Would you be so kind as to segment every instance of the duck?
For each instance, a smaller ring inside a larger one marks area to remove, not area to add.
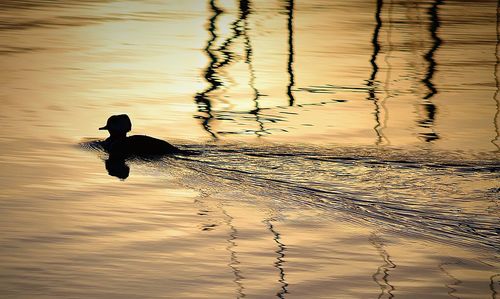
[[[131,131],[132,127],[132,122],[127,114],[122,114],[118,115],[113,115],[109,117],[105,126],[99,128],[99,130],[107,130],[110,136],[99,144],[107,152],[115,157],[125,157],[136,156],[140,157],[164,155],[182,154],[184,152],[175,146],[163,140],[144,135],[137,135],[127,136],[127,133]]]

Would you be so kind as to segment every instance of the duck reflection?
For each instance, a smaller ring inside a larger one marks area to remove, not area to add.
[[[109,175],[112,176],[116,177],[122,180],[123,180],[127,179],[130,173],[130,168],[126,163],[124,158],[119,156],[110,155],[108,159],[105,160],[105,167]]]

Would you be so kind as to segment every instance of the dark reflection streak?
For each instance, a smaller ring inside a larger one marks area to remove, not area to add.
[[[217,38],[216,29],[216,21],[219,15],[224,12],[216,6],[214,0],[209,1],[210,9],[213,13],[212,17],[209,20],[209,25],[208,30],[210,34],[210,38],[207,42],[207,45],[204,50],[209,58],[210,62],[205,71],[204,77],[210,86],[202,92],[197,94],[195,97],[195,101],[198,106],[198,111],[206,114],[206,116],[199,116],[202,120],[202,126],[212,137],[217,138],[217,137],[210,127],[210,122],[214,117],[212,113],[212,105],[210,100],[208,94],[223,84],[216,75],[217,56],[212,51],[212,46]]]
[[[392,27],[393,29],[392,14],[393,2],[392,0],[389,3],[388,14],[388,18],[387,41],[387,52],[384,58],[384,60],[387,66],[386,76],[385,81],[384,88],[385,96],[380,102],[380,107],[382,108],[384,117],[382,124],[383,124],[379,130],[381,132],[381,136],[386,140],[387,144],[390,144],[390,142],[386,136],[382,132],[387,126],[388,117],[389,115],[388,110],[385,104],[386,100],[391,97],[390,88],[390,82],[391,78],[392,66],[390,62],[390,57],[392,50]]]
[[[493,299],[497,299],[498,292],[496,291],[495,284],[495,280],[496,278],[500,279],[500,274],[495,274],[490,277],[489,289],[490,288],[492,296],[491,298]]]
[[[387,291],[388,298],[394,298],[394,295],[392,293],[395,289],[395,287],[389,283],[389,272],[393,269],[397,267],[392,261],[389,255],[383,247],[383,243],[375,234],[371,234],[370,241],[384,261],[384,264],[378,267],[376,272],[372,276],[373,281],[379,285],[381,292],[378,297],[378,299],[382,298]],[[382,277],[382,281],[380,281],[379,276],[383,273]]]
[[[251,88],[254,92],[254,96],[252,100],[254,101],[254,107],[256,108],[249,112],[254,115],[255,115],[255,119],[259,126],[259,130],[255,131],[255,134],[259,137],[266,133],[267,133],[265,129],[264,124],[260,118],[260,111],[259,100],[260,94],[258,90],[255,85],[255,79],[256,79],[252,61],[253,56],[253,52],[248,31],[249,31],[248,21],[246,17],[244,20],[244,35],[245,41],[246,57],[245,61],[249,68],[250,76],[250,80],[249,84]],[[250,1],[240,1],[240,11],[246,10],[248,15],[251,14]]]
[[[372,65],[373,69],[368,84],[370,87],[374,85],[374,80],[376,79],[376,75],[378,71],[378,66],[376,63],[376,59],[381,47],[378,41],[379,34],[382,27],[381,11],[382,11],[383,4],[383,0],[377,0],[376,11],[375,15],[376,25],[373,35],[372,40],[374,51],[371,57],[370,61]],[[373,90],[369,90],[373,92],[375,91]]]
[[[237,246],[236,241],[238,238],[238,232],[232,223],[234,218],[228,214],[226,210],[221,206],[222,213],[226,216],[226,224],[229,228],[230,232],[228,240],[227,238],[228,245],[226,249],[230,254],[230,263],[228,264],[232,271],[234,276],[233,282],[235,283],[237,289],[236,290],[237,293],[236,298],[242,298],[246,297],[244,290],[245,289],[242,282],[244,278],[238,266],[240,263],[238,259],[237,252],[234,250]]]
[[[375,15],[376,25],[374,31],[372,40],[373,48],[373,53],[371,57],[370,62],[372,66],[372,71],[369,80],[367,81],[368,91],[368,98],[366,99],[373,101],[375,108],[375,119],[376,125],[373,127],[377,135],[377,139],[376,144],[379,145],[382,140],[382,133],[380,130],[381,125],[380,120],[380,108],[376,94],[376,90],[375,83],[377,73],[379,68],[376,62],[376,60],[381,48],[378,40],[379,34],[382,27],[382,21],[381,17],[380,17],[383,5],[383,0],[377,0],[376,11]]]
[[[495,133],[495,137],[490,142],[495,145],[499,151],[500,150],[500,146],[498,142],[500,135],[499,127],[498,125],[500,110],[500,103],[498,98],[499,90],[500,92],[500,87],[498,75],[498,68],[500,60],[499,56],[500,34],[499,30],[500,16],[500,0],[497,1],[496,18],[496,42],[495,53],[496,61],[494,69],[494,75],[496,88],[495,92],[493,96],[493,100],[495,101],[496,106],[496,110],[493,122],[494,122]]]
[[[440,26],[440,22],[438,12],[438,6],[442,4],[443,0],[436,0],[430,8],[428,13],[431,19],[431,23],[429,28],[433,42],[433,45],[429,51],[423,56],[428,63],[428,69],[425,78],[421,81],[428,87],[429,93],[423,99],[428,99],[434,96],[438,92],[434,85],[432,81],[435,71],[437,64],[434,58],[435,53],[442,43],[442,39],[438,36],[437,32]]]
[[[278,246],[278,250],[275,251],[277,254],[276,262],[274,264],[277,269],[278,269],[279,273],[279,281],[281,285],[280,291],[276,293],[276,296],[283,299],[288,292],[288,284],[285,278],[285,271],[283,265],[285,261],[284,261],[286,246],[281,241],[281,236],[279,232],[277,232],[271,222],[273,220],[267,220],[266,223],[269,229],[273,234],[273,239]]]
[[[421,127],[430,127],[432,131],[429,133],[420,134],[426,142],[431,142],[440,138],[438,134],[434,130],[434,124],[437,108],[435,104],[430,101],[430,100],[438,91],[432,81],[436,68],[437,64],[434,57],[435,53],[443,42],[437,33],[440,26],[440,21],[438,11],[439,6],[444,2],[441,0],[436,0],[429,9],[428,12],[431,22],[429,28],[433,42],[432,46],[424,56],[424,58],[428,63],[428,68],[426,75],[422,81],[430,91],[422,98],[426,101],[423,106],[427,115],[425,119],[419,122]]]
[[[241,0],[239,3],[240,14],[236,20],[230,26],[234,34],[226,40],[216,51],[221,53],[224,55],[225,59],[217,63],[214,67],[215,69],[219,69],[225,66],[234,61],[234,57],[233,52],[229,50],[234,41],[238,39],[244,32],[244,27],[241,23],[245,21],[249,14],[250,13],[248,0]]]
[[[288,0],[286,5],[286,9],[288,13],[288,20],[287,24],[288,34],[288,56],[287,71],[289,75],[289,83],[287,87],[287,93],[289,100],[289,106],[293,106],[295,103],[295,99],[293,94],[292,89],[295,83],[293,67],[294,59],[294,55],[293,32],[293,22],[294,0]]]
[[[209,31],[211,35],[211,38],[208,42],[205,51],[209,57],[210,62],[205,72],[205,79],[210,85],[206,90],[196,95],[195,99],[199,106],[199,111],[207,113],[209,117],[204,117],[203,128],[215,138],[217,137],[210,127],[209,122],[214,118],[209,93],[220,88],[224,85],[220,78],[220,73],[223,68],[235,61],[234,53],[230,49],[234,42],[244,34],[246,35],[246,19],[250,13],[249,2],[248,0],[241,0],[239,3],[239,8],[240,12],[238,18],[230,24],[233,34],[222,43],[220,47],[213,49],[212,46],[217,37],[215,24],[218,14],[219,16],[222,12],[215,4],[213,0],[210,3],[211,10],[215,13],[210,20]],[[218,58],[217,53],[221,53],[223,57],[222,61]]]
[[[448,294],[449,296],[453,298],[459,299],[461,298],[454,294],[455,293],[457,292],[457,289],[452,286],[457,286],[463,282],[452,275],[446,270],[445,270],[444,266],[448,265],[452,265],[452,263],[441,263],[438,267],[442,272],[453,280],[453,283],[451,284],[445,284],[445,286],[449,289]]]

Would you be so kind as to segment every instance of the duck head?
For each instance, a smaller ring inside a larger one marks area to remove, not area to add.
[[[110,138],[125,138],[127,133],[131,130],[132,126],[130,118],[126,114],[123,114],[119,115],[114,115],[108,118],[106,125],[103,127],[99,128],[99,130],[106,130],[110,133]]]

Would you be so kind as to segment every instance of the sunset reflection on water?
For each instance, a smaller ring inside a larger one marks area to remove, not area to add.
[[[499,290],[499,130],[499,14],[497,1],[333,1],[327,0],[227,1],[31,1],[5,0],[0,3],[0,103],[0,215],[0,297],[11,298],[275,298],[497,298]],[[88,145],[107,136],[99,129],[110,115],[128,113],[133,123],[132,133],[159,137],[200,156],[122,160],[131,173],[117,178],[106,168],[107,153]]]

